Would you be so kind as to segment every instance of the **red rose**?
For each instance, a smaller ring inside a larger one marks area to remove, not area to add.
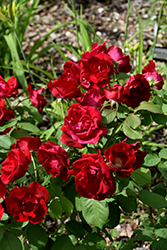
[[[103,92],[98,88],[92,88],[94,89],[90,89],[88,92],[84,92],[81,97],[82,98],[78,98],[75,100],[83,106],[92,106],[97,108],[101,108],[102,104],[103,106],[104,101],[106,101],[107,100]]]
[[[26,187],[19,187],[17,186],[10,190],[9,194],[10,196],[5,198],[6,208],[7,212],[11,214],[12,214],[14,219],[20,222],[24,222],[28,220],[33,224],[36,224],[43,221],[47,210],[46,202],[48,201],[49,197],[49,195],[47,189],[36,182],[29,184],[29,187],[25,186]]]
[[[40,164],[44,166],[47,173],[50,173],[55,179],[58,175],[63,181],[68,181],[68,177],[67,173],[69,168],[69,164],[70,162],[67,155],[66,151],[58,145],[53,142],[51,142],[47,141],[46,143],[42,143],[38,150],[37,151],[37,157],[40,163]]]
[[[27,90],[29,93],[30,100],[33,106],[37,108],[39,113],[41,113],[43,109],[46,105],[47,103],[42,94],[41,94],[44,90],[44,88],[41,88],[36,90],[31,88],[31,84],[28,84],[28,86]]]
[[[61,74],[60,79],[64,80],[69,81],[77,82],[79,85],[80,81],[80,73],[81,69],[80,68],[75,62],[71,61],[67,62],[65,62],[64,67],[64,73]]]
[[[119,103],[122,101],[122,94],[124,89],[125,88],[121,85],[114,84],[113,87],[108,86],[109,88],[110,89],[105,88],[104,91],[104,93],[107,99],[109,100],[113,100]]]
[[[2,97],[2,99],[0,99],[0,107],[5,107],[5,101]]]
[[[105,43],[106,45],[106,41],[102,44],[98,45],[97,43],[93,44],[91,50],[86,52],[87,53],[82,54],[81,61],[84,62],[84,61],[86,62],[90,57],[95,56],[101,53],[103,53],[107,54],[107,51],[108,53]]]
[[[17,82],[16,78],[12,76],[7,82],[0,76],[0,99],[3,98],[7,97],[8,98],[12,96],[12,95],[16,95],[18,92],[17,88],[19,85]]]
[[[109,167],[104,161],[99,150],[98,154],[92,154],[82,155],[82,158],[76,161],[71,165],[73,169],[68,172],[70,174],[75,176],[75,181],[76,189],[82,197],[91,198],[98,200],[102,200],[114,194],[116,189],[116,184],[111,172],[109,171]]]
[[[122,102],[126,104],[127,106],[132,107],[136,107],[143,101],[148,101],[150,97],[150,87],[149,82],[145,79],[143,75],[139,74],[135,75],[134,75],[129,78],[124,87],[123,98]]]
[[[137,150],[140,148],[140,143],[136,142],[135,144],[128,144],[125,142],[121,142],[116,144],[115,144],[104,151],[104,154],[107,161],[109,161],[110,169],[110,170],[115,172],[117,175],[118,176],[124,178],[128,178],[133,170],[134,170],[141,167],[142,163],[143,160],[146,155],[146,153],[145,151],[141,151]]]
[[[3,198],[4,200],[6,193],[6,186],[8,186],[1,181],[1,176],[0,178],[0,198]]]
[[[4,208],[2,206],[0,202],[0,220],[2,217],[4,212]]]
[[[53,95],[54,96],[58,98],[62,98],[69,99],[76,98],[80,96],[81,96],[80,88],[78,87],[78,83],[73,81],[69,81],[60,79],[54,79],[53,82],[53,84],[51,80],[50,80],[47,85],[47,87],[49,90]]]
[[[106,54],[102,53],[99,54],[91,57],[90,57],[84,65],[83,64],[82,72],[81,72],[85,79],[90,83],[93,88],[100,88],[106,86],[106,84],[108,84],[110,80],[110,76],[115,72],[112,60],[110,56]],[[83,85],[83,83],[80,84]]]
[[[41,141],[39,137],[36,137],[36,138],[32,136],[33,137],[28,137],[24,136],[26,137],[21,137],[17,140],[15,142],[11,147],[12,149],[19,148],[23,150],[25,149],[25,151],[28,147],[29,151],[37,151],[37,150],[41,144]]]
[[[15,118],[14,112],[12,110],[8,110],[8,109],[4,107],[0,107],[0,126],[3,126],[4,125],[6,121],[8,121],[13,118]],[[10,126],[9,128],[7,128],[2,132],[0,132],[0,136],[1,135],[8,133],[11,128]]]
[[[155,64],[154,62],[150,60],[148,65],[146,65],[142,71],[142,73],[146,80],[149,81],[153,80],[156,84],[155,83],[154,88],[158,89],[158,90],[162,89],[162,87],[164,84],[164,80],[165,80],[160,73],[159,75],[158,73],[155,69]]]
[[[64,124],[61,129],[64,133],[61,137],[61,141],[66,144],[70,146],[78,148],[82,148],[88,144],[88,143],[95,144],[98,142],[100,136],[106,135],[107,131],[106,127],[104,127],[100,126],[101,120],[101,115],[99,111],[95,107],[87,106],[82,106],[79,104],[74,104],[72,105],[71,105],[67,112],[68,114],[69,115],[64,118]]]
[[[2,162],[1,175],[1,179],[3,183],[7,185],[10,182],[12,182],[24,176],[28,169],[31,159],[31,155],[29,150],[28,149],[22,150],[18,148],[14,149],[12,149],[7,155],[6,159]]]
[[[117,70],[116,68],[117,73],[123,72],[126,73],[130,72],[132,67],[131,68],[130,62],[130,58],[127,54],[127,56],[123,54],[121,49],[119,47],[115,46],[110,46],[108,49],[108,55],[112,58],[113,62],[117,63]]]

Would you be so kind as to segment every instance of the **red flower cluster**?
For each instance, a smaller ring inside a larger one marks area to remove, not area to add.
[[[64,124],[61,129],[64,133],[61,137],[61,141],[66,144],[70,146],[78,148],[82,148],[88,144],[88,143],[95,144],[98,142],[100,136],[103,136],[107,134],[107,128],[100,125],[101,121],[101,115],[98,109],[94,107],[88,106],[82,106],[79,104],[72,104],[68,110],[68,116],[66,116],[64,120]]]
[[[43,221],[45,215],[47,211],[46,201],[47,202],[49,198],[49,196],[48,191],[38,183],[34,182],[29,185],[29,187],[26,186],[22,187],[14,187],[11,191],[10,189],[9,196],[5,198],[7,199],[5,201],[6,205],[6,209],[8,213],[12,214],[14,219],[20,222],[24,222],[28,220],[33,224],[36,224]]]
[[[44,166],[47,173],[50,173],[55,179],[58,175],[63,181],[67,181],[68,177],[67,173],[69,168],[69,160],[66,151],[58,145],[53,142],[51,142],[47,141],[46,143],[42,143],[37,152],[37,157],[40,163],[40,164]]]
[[[7,82],[1,77],[3,76],[0,76],[0,99],[3,98],[7,97],[8,98],[12,96],[12,95],[16,95],[18,92],[18,90],[17,89],[19,85],[15,77],[12,76]]]

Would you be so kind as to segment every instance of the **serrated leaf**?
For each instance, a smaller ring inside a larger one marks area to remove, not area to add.
[[[158,165],[158,169],[161,173],[164,178],[167,179],[167,161],[163,162],[160,162]]]
[[[94,233],[90,233],[83,239],[82,243],[86,248],[86,250],[92,250],[105,249],[106,245],[106,241],[105,240],[100,234]]]
[[[160,158],[167,159],[167,149],[165,148],[164,148],[160,150],[159,155]]]
[[[156,240],[154,241],[153,242],[151,245],[151,250],[166,250],[167,243],[167,239],[164,239],[160,238],[160,240],[159,238],[157,242]]]
[[[156,166],[160,161],[160,157],[159,159],[158,155],[151,153],[149,154],[147,154],[144,159],[144,165],[147,166]]]
[[[137,239],[144,241],[153,241],[154,239],[153,232],[149,230],[141,228],[133,230],[137,233]]]
[[[140,118],[137,116],[133,114],[131,114],[126,117],[126,122],[131,128],[135,129],[140,126],[141,122]]]
[[[139,192],[139,199],[144,203],[151,207],[159,209],[157,208],[166,208],[167,206],[167,200],[166,202],[165,198],[158,194],[151,192],[150,192],[147,190],[143,190]]]
[[[6,231],[1,241],[0,242],[0,249],[3,250],[22,250],[22,246],[20,241],[17,236],[10,232]]]
[[[60,218],[61,218],[62,214],[62,207],[60,203],[56,200],[54,200],[50,205],[49,210],[48,208],[49,214],[51,217],[52,218],[55,220],[56,220]]]
[[[160,229],[155,229],[155,234],[157,238],[162,238],[167,239],[167,228],[158,228]]]
[[[105,109],[103,110],[101,116],[102,114],[102,119],[104,124],[109,124],[110,123],[115,119],[116,115],[116,111],[111,109]]]
[[[79,198],[82,200],[82,212],[83,216],[87,223],[98,227],[101,229],[102,229],[104,225],[107,221],[109,213],[109,209],[106,201],[105,200],[101,201],[99,201],[92,199],[88,199],[83,197]]]
[[[144,101],[142,102],[141,102],[139,106],[135,109],[135,113],[136,112],[140,110],[146,110],[150,112],[155,113],[161,114],[163,113],[159,105],[154,104],[150,102]]]
[[[142,138],[142,134],[139,132],[135,130],[134,130],[131,128],[125,123],[123,123],[123,128],[122,126],[124,134],[129,138],[132,139],[141,139]]]
[[[147,167],[147,169],[142,167],[140,168],[135,170],[131,173],[131,177],[135,182],[136,183],[140,186],[143,186],[147,184],[151,183],[151,172]]]
[[[56,238],[54,243],[51,249],[52,250],[59,250],[57,249],[64,250],[75,250],[75,248],[70,239],[67,235],[63,235],[61,236],[60,236]]]
[[[134,211],[137,209],[137,205],[136,200],[134,197],[126,197],[122,195],[118,195],[117,200],[118,198],[118,202],[119,204],[126,213]]]
[[[0,138],[0,148],[5,149],[10,149],[10,148],[12,144],[10,137],[6,135],[1,135]]]
[[[74,206],[73,205],[71,201],[65,197],[62,197],[61,200],[61,204],[64,211],[65,212],[69,214],[71,214],[73,211]]]
[[[48,240],[48,236],[46,232],[41,226],[37,225],[34,225],[32,224],[28,227],[27,232],[27,236],[30,243],[35,246],[40,248],[41,247],[45,247],[46,243],[47,245]]]

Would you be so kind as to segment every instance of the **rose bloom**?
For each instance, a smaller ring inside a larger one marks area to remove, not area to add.
[[[122,72],[127,73],[131,71],[132,66],[130,64],[130,58],[127,54],[127,56],[123,54],[122,50],[119,47],[115,46],[110,46],[108,49],[108,55],[112,58],[113,62],[117,64],[117,67],[116,72],[118,73]]]
[[[117,175],[118,176],[122,178],[127,178],[131,175],[132,171],[141,167],[142,163],[143,160],[146,155],[146,153],[147,152],[138,150],[140,147],[140,143],[136,142],[135,144],[128,144],[125,142],[122,142],[115,144],[104,151],[104,154],[106,159],[109,163],[110,167],[110,170],[115,172]]]
[[[123,96],[123,98],[122,102],[126,104],[127,106],[132,107],[136,107],[143,101],[148,101],[150,97],[150,87],[149,83],[145,78],[143,75],[139,74],[135,75],[134,75],[129,78],[124,87],[124,90],[122,94]]]
[[[107,100],[103,92],[98,88],[92,88],[94,89],[90,89],[88,92],[84,92],[81,97],[82,98],[78,98],[75,100],[83,106],[92,106],[97,108],[101,108],[101,107],[106,100]]]
[[[12,149],[7,155],[6,159],[2,162],[1,175],[1,181],[5,184],[7,185],[10,182],[14,182],[15,180],[20,178],[24,176],[28,169],[31,159],[31,155],[29,150],[28,149],[22,150],[18,148],[14,149]]]
[[[164,80],[165,80],[160,73],[159,75],[158,73],[155,69],[155,63],[151,60],[149,60],[149,64],[145,66],[143,70],[142,69],[142,73],[146,80],[149,81],[153,80],[156,84],[155,83],[154,88],[158,89],[158,90],[162,89],[162,88],[164,84]]]
[[[3,99],[0,99],[0,107],[5,107],[5,99],[1,98]]]
[[[39,113],[41,113],[43,109],[47,104],[47,103],[42,94],[42,93],[44,90],[44,88],[41,88],[36,90],[31,88],[31,84],[28,84],[28,86],[27,90],[29,93],[30,100],[33,106],[37,108]]]
[[[54,79],[53,82],[53,84],[51,80],[50,80],[47,85],[47,87],[54,97],[68,99],[76,98],[80,96],[81,96],[80,88],[78,87],[78,83],[73,81],[69,81],[61,79]]]
[[[74,104],[72,105],[71,105],[67,112],[68,114],[64,119],[64,124],[61,128],[61,129],[64,133],[61,137],[61,141],[66,144],[70,146],[78,148],[82,148],[88,144],[88,143],[95,144],[97,143],[100,137],[107,134],[107,128],[102,126],[100,126],[101,120],[101,116],[100,112],[97,108],[89,106],[82,106],[79,104]]]
[[[70,62],[65,62],[64,67],[64,73],[61,74],[60,79],[64,80],[69,81],[77,82],[79,85],[80,81],[80,74],[81,68],[73,61],[68,61]]]
[[[0,220],[2,217],[4,212],[4,208],[2,206],[0,202]]]
[[[31,151],[37,151],[37,150],[41,144],[41,141],[39,137],[33,137],[33,136],[28,137],[24,136],[26,137],[21,137],[17,140],[16,140],[14,144],[13,143],[11,147],[12,149],[19,148],[25,150],[28,148],[30,152]]]
[[[37,157],[40,163],[40,164],[44,166],[47,173],[50,173],[55,179],[58,175],[63,181],[67,181],[68,179],[68,175],[67,173],[69,168],[69,164],[70,162],[67,155],[66,151],[58,145],[53,142],[47,141],[46,143],[42,143],[38,150],[37,151]]]
[[[14,219],[19,222],[24,222],[29,220],[31,224],[36,224],[42,222],[44,219],[45,214],[46,216],[47,208],[46,203],[49,199],[49,195],[47,189],[39,184],[38,182],[33,182],[35,183],[31,183],[28,188],[28,186],[20,187],[17,186],[10,190],[9,195],[5,200],[6,205],[6,209],[8,213],[12,214]]]
[[[118,103],[120,103],[122,100],[122,94],[124,90],[124,87],[121,85],[114,84],[113,87],[108,86],[108,90],[107,88],[104,89],[104,93],[107,99],[109,100],[113,100],[117,102]]]
[[[99,54],[91,57],[90,57],[84,65],[83,65],[81,74],[83,75],[86,80],[90,83],[90,87],[97,88],[105,87],[108,84],[110,80],[110,76],[115,72],[114,66],[111,58],[109,55],[102,53]],[[80,85],[84,87],[83,83]]]
[[[12,76],[7,82],[1,77],[3,76],[0,76],[0,99],[3,98],[7,97],[8,98],[12,96],[12,95],[16,95],[18,92],[18,90],[17,89],[19,85],[15,77]]]
[[[82,158],[75,161],[72,165],[72,170],[69,170],[68,174],[76,176],[75,177],[75,181],[76,189],[82,197],[91,198],[98,200],[102,200],[114,194],[116,189],[116,184],[111,172],[110,173],[109,167],[104,161],[102,155],[101,157],[100,151],[96,154],[88,154],[82,155]]]
[[[0,198],[3,198],[4,200],[6,193],[6,186],[8,186],[1,181],[1,176],[0,178]]]
[[[15,116],[13,110],[8,110],[7,108],[3,107],[0,106],[0,126],[2,126],[8,121],[13,118],[15,118]],[[11,127],[10,127],[8,128],[7,128],[3,131],[0,132],[0,136],[1,135],[8,133],[10,131]]]

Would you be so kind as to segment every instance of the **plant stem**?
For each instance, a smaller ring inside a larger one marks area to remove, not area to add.
[[[35,183],[37,180],[37,170],[35,162],[33,156],[31,154],[31,157],[34,169],[35,177]]]
[[[125,53],[125,49],[127,37],[128,25],[130,13],[131,12],[130,5],[130,0],[128,0],[128,6],[127,11],[126,24],[125,33],[124,42],[123,49],[123,53]]]

